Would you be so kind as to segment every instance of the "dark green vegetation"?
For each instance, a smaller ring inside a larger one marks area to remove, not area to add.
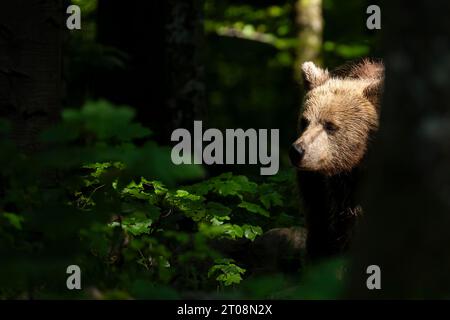
[[[248,282],[242,291],[228,291],[227,287],[237,287],[246,276],[246,271],[239,263],[215,250],[213,239],[247,240],[251,241],[272,227],[288,227],[301,224],[297,211],[295,188],[290,171],[255,183],[245,176],[228,173],[183,186],[182,181],[202,178],[203,172],[200,167],[171,165],[169,148],[160,147],[147,138],[151,131],[132,121],[133,111],[126,107],[115,108],[104,101],[89,103],[79,110],[66,109],[61,124],[44,132],[41,138],[46,144],[45,150],[28,155],[19,152],[7,137],[9,125],[2,123],[1,149],[6,151],[1,158],[2,174],[1,257],[8,257],[2,261],[2,297],[45,298],[59,297],[156,298],[197,297],[217,295],[239,297],[292,297],[292,291],[283,292],[293,285],[281,276],[276,281],[259,278]],[[70,292],[65,287],[65,268],[73,263],[82,268],[84,292]]]
[[[288,274],[257,274],[258,262],[248,260],[240,254],[228,254],[224,247],[249,246],[271,228],[303,227],[293,170],[288,167],[286,150],[295,136],[297,117],[302,91],[296,80],[301,26],[296,21],[298,1],[236,1],[232,0],[180,1],[131,2],[74,0],[82,9],[82,31],[72,31],[64,40],[64,78],[67,89],[63,97],[61,121],[43,128],[35,138],[24,135],[26,142],[15,140],[17,124],[14,117],[7,116],[0,124],[0,298],[180,298],[184,297],[283,298],[335,298],[341,295],[343,260],[333,260]],[[268,178],[258,177],[258,167],[238,166],[203,167],[171,165],[169,138],[172,129],[189,126],[193,119],[204,120],[207,126],[218,128],[280,128],[281,162],[283,168],[278,175]],[[317,58],[330,68],[347,60],[377,54],[375,33],[365,29],[365,1],[339,1],[325,0],[322,7],[324,23],[321,46],[317,50]],[[66,267],[73,264],[80,265],[82,272],[82,291],[66,289]],[[30,151],[29,144],[38,145]]]

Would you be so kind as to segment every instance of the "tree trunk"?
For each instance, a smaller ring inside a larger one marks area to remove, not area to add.
[[[443,0],[430,1],[419,1],[412,6],[408,1],[389,1],[382,7],[386,73],[384,101],[382,105],[380,132],[369,168],[369,179],[365,190],[366,200],[364,206],[366,219],[355,243],[354,257],[350,272],[349,296],[353,298],[445,298],[450,296],[450,103],[450,21],[448,17],[450,2]],[[366,284],[367,277],[366,268],[374,264],[381,268],[381,290],[368,290]]]
[[[306,61],[312,61],[320,65],[321,61],[320,56],[321,52],[323,27],[322,6],[322,0],[297,0],[296,6],[297,16],[296,20],[299,31],[298,34],[298,38],[297,57],[295,65],[295,73],[298,80],[301,79],[301,64]]]
[[[103,44],[115,47],[127,54],[129,58],[125,70],[112,72],[102,78],[98,94],[116,103],[128,104],[137,109],[139,121],[151,127],[160,143],[170,141],[170,135],[175,128],[192,126],[193,120],[197,118],[204,108],[205,92],[203,81],[203,68],[201,55],[203,39],[202,9],[203,1],[199,0],[180,1],[176,0],[141,1],[130,1],[124,6],[123,1],[111,0],[99,0],[98,15],[98,40]]]
[[[196,117],[204,113],[205,95],[205,89],[203,81],[204,68],[202,64],[202,50],[204,38],[203,29],[203,18],[202,14],[203,10],[203,0],[197,0],[183,1],[175,0],[167,0],[167,8],[168,12],[166,24],[166,39],[165,43],[166,47],[166,84],[168,88],[167,105],[172,116],[173,128],[192,126],[194,120],[200,120]]]
[[[41,131],[58,120],[60,109],[61,87],[62,39],[63,15],[62,4],[60,0],[9,0],[2,3],[0,13],[0,116],[11,121],[13,126],[12,137],[22,151],[30,152],[39,149],[38,136]]]

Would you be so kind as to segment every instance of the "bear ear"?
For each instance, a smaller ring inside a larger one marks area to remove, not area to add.
[[[301,69],[302,69],[303,81],[306,90],[310,90],[323,84],[330,78],[330,76],[327,70],[322,69],[316,66],[313,62],[309,61],[303,63]]]
[[[379,110],[382,92],[383,90],[383,79],[378,79],[369,84],[363,91],[363,95]]]

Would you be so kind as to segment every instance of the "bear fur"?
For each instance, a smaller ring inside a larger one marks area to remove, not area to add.
[[[290,154],[292,163],[297,169],[297,178],[305,216],[307,232],[306,248],[309,259],[316,260],[345,252],[349,245],[357,222],[363,211],[356,196],[362,177],[369,144],[378,128],[381,96],[384,76],[384,68],[382,62],[367,60],[346,64],[332,72],[319,68],[311,62],[305,62],[302,67],[306,93],[299,119],[299,136],[292,146]]]

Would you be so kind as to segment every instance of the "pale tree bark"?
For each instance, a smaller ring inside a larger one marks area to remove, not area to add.
[[[298,33],[298,39],[297,56],[295,66],[295,73],[298,80],[301,79],[301,64],[306,61],[312,61],[320,65],[321,61],[320,57],[322,44],[323,23],[322,10],[322,0],[297,0],[296,5],[296,21],[299,32]]]
[[[61,90],[62,40],[63,15],[62,0],[6,0],[1,4],[0,17],[0,116],[11,121],[13,126],[12,137],[21,150],[28,152],[36,150],[39,146],[38,137],[41,131],[58,120],[60,109]]]
[[[407,1],[391,1],[382,6],[386,75],[384,100],[382,104],[380,133],[372,153],[373,159],[369,166],[369,175],[365,192],[365,221],[356,240],[350,274],[349,296],[355,298],[450,298],[450,40],[450,21],[448,17],[450,2],[444,0],[422,1],[412,4]],[[366,286],[366,267],[374,264],[381,268],[381,290],[368,290]]]

